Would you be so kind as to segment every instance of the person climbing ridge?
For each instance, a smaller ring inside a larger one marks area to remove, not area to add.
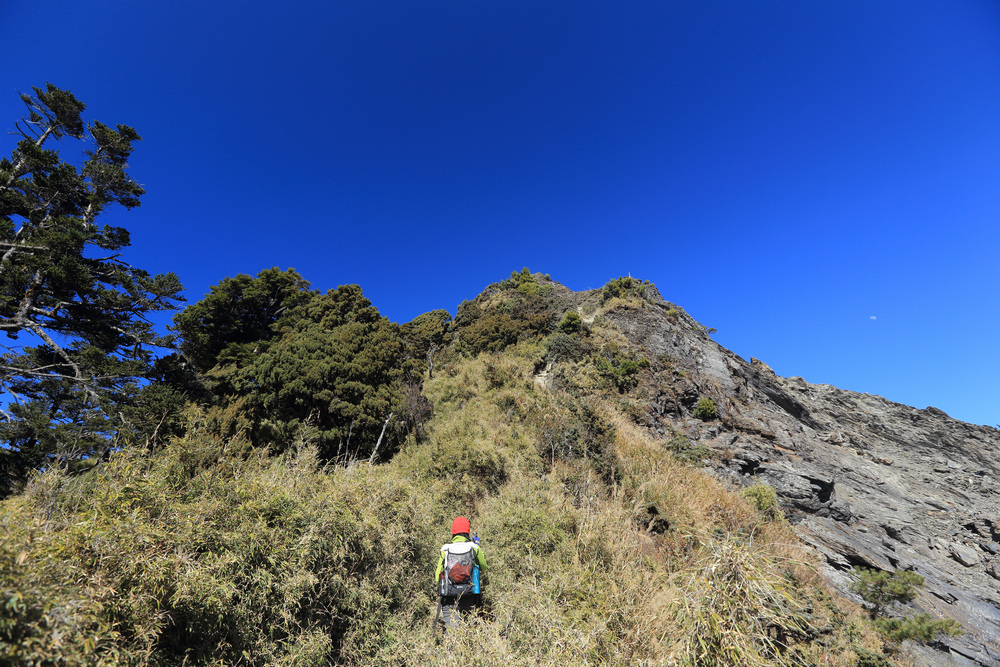
[[[471,613],[480,603],[482,578],[486,570],[485,558],[476,538],[470,537],[471,527],[468,518],[459,516],[452,522],[452,541],[442,546],[439,560],[435,573],[435,582],[439,594],[438,616],[443,612],[443,620],[446,630],[456,628],[461,620],[463,613]],[[438,621],[436,617],[434,629],[436,634]]]

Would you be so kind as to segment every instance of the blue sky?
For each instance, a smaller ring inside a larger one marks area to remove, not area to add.
[[[655,282],[665,297],[717,331],[716,340],[747,359],[757,356],[778,371],[924,408],[931,404],[966,422],[1000,424],[1000,268],[1000,4],[984,0],[685,2],[378,2],[66,2],[0,0],[0,130],[24,113],[16,94],[51,80],[88,104],[87,118],[133,125],[143,137],[131,162],[131,174],[148,188],[140,208],[107,216],[134,234],[128,258],[143,269],[177,272],[194,302],[224,276],[292,266],[320,290],[355,282],[389,318],[401,322],[434,308],[449,309],[525,265],[580,291],[627,273]]]

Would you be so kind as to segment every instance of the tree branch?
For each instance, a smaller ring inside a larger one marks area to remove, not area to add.
[[[393,416],[391,411],[388,417],[383,426],[382,430],[375,447],[369,459],[368,463],[372,465],[378,453],[387,427]]]

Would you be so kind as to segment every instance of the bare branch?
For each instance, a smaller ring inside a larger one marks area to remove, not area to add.
[[[382,430],[368,462],[371,466],[378,454],[387,427],[391,420],[394,414],[391,411],[388,417],[383,426]]]

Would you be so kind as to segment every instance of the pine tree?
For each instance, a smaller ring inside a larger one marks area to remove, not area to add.
[[[139,136],[131,126],[119,125],[114,129],[94,120],[87,126],[81,116],[86,107],[69,92],[48,84],[45,90],[34,88],[34,95],[21,94],[28,114],[14,124],[20,138],[10,158],[0,159],[0,328],[11,342],[0,357],[0,388],[8,397],[5,423],[0,426],[0,434],[9,444],[0,457],[0,496],[18,478],[53,459],[85,457],[103,451],[110,435],[123,425],[111,405],[130,402],[151,362],[151,347],[160,341],[147,317],[150,312],[174,308],[182,286],[174,274],[151,275],[126,263],[121,252],[131,244],[127,229],[96,223],[100,214],[115,204],[134,209],[145,190],[127,174],[127,161]],[[64,160],[59,151],[71,139],[86,144],[79,165]]]

